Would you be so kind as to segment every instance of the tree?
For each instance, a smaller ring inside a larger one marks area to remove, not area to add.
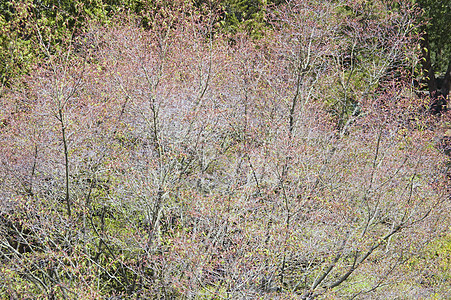
[[[431,107],[431,111],[436,114],[446,110],[447,100],[449,96],[451,81],[451,45],[449,41],[451,40],[451,27],[449,23],[451,16],[451,5],[449,2],[421,0],[417,2],[423,13],[422,39],[420,44],[422,51],[422,56],[421,56],[423,80],[427,83],[427,88],[433,102]]]
[[[247,34],[225,35],[214,27],[221,15],[213,8],[180,0],[167,7],[156,6],[149,10],[146,29],[132,15],[124,14],[108,25],[91,23],[83,36],[57,49],[41,40],[47,63],[36,65],[28,76],[16,81],[1,99],[0,152],[0,187],[1,211],[0,226],[1,292],[12,297],[97,298],[117,296],[151,298],[315,298],[384,296],[398,291],[409,297],[420,284],[412,281],[411,262],[431,240],[447,230],[446,158],[432,146],[433,135],[423,115],[410,108],[418,105],[411,97],[410,74],[396,73],[396,66],[414,56],[416,41],[409,11],[386,11],[385,1],[337,3],[333,1],[290,1],[267,14],[271,30],[261,39],[250,38]],[[328,106],[335,95],[338,114]]]

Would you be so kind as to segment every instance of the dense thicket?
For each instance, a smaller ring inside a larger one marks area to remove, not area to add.
[[[28,23],[28,13],[50,15],[53,10],[44,2],[23,2],[23,19],[5,19],[11,28],[22,28],[15,39],[37,60],[27,61],[28,70],[12,71],[1,95],[0,138],[0,295],[6,299],[40,298],[65,299],[143,298],[148,299],[298,299],[371,299],[436,297],[445,299],[450,292],[449,185],[449,118],[446,112],[435,118],[428,112],[432,99],[417,97],[416,89],[421,25],[417,22],[418,10],[406,1],[291,1],[272,6],[262,0],[251,17],[237,12],[255,9],[252,1],[224,1],[223,8],[204,1],[147,1],[120,2],[58,2],[86,18],[82,23],[57,9],[58,17],[45,19],[50,24]],[[10,14],[18,14],[17,6],[8,6]],[[7,69],[27,58],[18,57]],[[35,30],[24,40],[29,25]]]
[[[91,22],[98,22],[105,24],[112,22],[116,16],[127,13],[136,17],[143,28],[150,28],[153,18],[163,10],[174,5],[174,1],[162,0],[74,0],[65,1],[57,0],[44,0],[40,1],[32,0],[14,1],[9,0],[0,2],[0,84],[8,86],[12,79],[29,72],[33,63],[45,59],[41,50],[34,47],[40,38],[56,47],[64,40],[70,39],[74,40],[83,34]],[[198,8],[204,7],[219,13],[218,17],[215,22],[222,30],[233,33],[244,30],[256,37],[261,36],[265,21],[265,13],[267,8],[273,1],[266,1],[254,0],[250,1],[236,0],[208,1],[198,0],[193,3]]]
[[[5,0],[0,3],[0,81],[2,85],[8,85],[11,80],[17,76],[28,73],[33,62],[42,60],[42,53],[34,47],[37,39],[42,38],[57,46],[63,38],[75,38],[82,35],[88,24],[93,21],[105,24],[110,23],[119,14],[127,12],[138,18],[141,26],[148,27],[154,15],[160,8],[171,6],[174,2],[170,0],[87,0],[64,1],[58,0],[29,0],[17,1]],[[421,12],[415,19],[417,25],[422,24],[421,30],[426,41],[420,46],[428,51],[419,57],[427,61],[421,76],[423,81],[433,80],[428,87],[430,93],[443,89],[442,94],[449,92],[451,66],[450,61],[451,50],[450,42],[451,38],[450,17],[451,8],[449,2],[438,0],[414,0]],[[268,28],[269,23],[267,17],[268,9],[282,5],[287,1],[275,0],[222,0],[218,1],[196,0],[193,4],[198,8],[205,7],[218,13],[218,17],[215,21],[220,30],[228,33],[246,32],[255,38],[262,37]],[[383,9],[403,9],[402,1],[395,1]],[[363,6],[374,6],[377,2],[363,1]]]

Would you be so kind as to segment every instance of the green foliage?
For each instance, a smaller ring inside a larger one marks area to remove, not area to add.
[[[151,14],[160,14],[168,7],[179,5],[174,1],[144,0],[129,0],[125,1],[111,0],[78,0],[74,1],[46,0],[37,2],[32,0],[18,1],[9,0],[0,2],[0,84],[8,86],[12,79],[29,72],[31,66],[37,61],[42,60],[42,53],[36,45],[42,43],[51,48],[62,46],[63,41],[68,45],[74,37],[81,34],[88,23],[93,21],[107,24],[111,22],[114,15],[120,12],[128,12],[140,19],[143,27],[150,28],[154,16]],[[226,0],[221,2],[219,10],[223,13],[218,23],[227,32],[234,33],[244,31],[255,37],[261,37],[265,27],[265,15],[268,4],[266,0]],[[204,1],[199,1],[195,4],[200,7]]]
[[[12,79],[29,72],[31,66],[38,61],[42,61],[43,55],[39,45],[46,47],[50,50],[61,47],[67,47],[76,36],[82,34],[88,23],[93,22],[104,24],[110,23],[114,15],[121,11],[130,11],[137,14],[141,14],[149,1],[132,0],[128,1],[106,0],[64,0],[50,0],[36,1],[30,0],[18,1],[9,0],[0,2],[0,84],[8,87]]]
[[[451,283],[451,234],[440,238],[433,242],[429,247],[428,252],[429,260],[437,260],[437,266],[438,271],[436,275],[438,280],[446,281]]]
[[[267,8],[270,3],[266,0],[224,0],[222,3],[224,11],[224,17],[221,24],[226,31],[234,33],[242,31],[246,32],[255,37],[260,37],[263,33],[265,25],[265,20]]]
[[[422,253],[420,253],[416,256],[411,258],[407,272],[415,272],[418,274],[414,283],[414,285],[430,287],[435,287],[436,292],[432,298],[433,299],[447,299],[447,295],[449,295],[451,283],[451,235],[448,233],[447,235],[440,237],[429,243]]]
[[[34,56],[32,48],[32,44],[29,37],[32,31],[31,25],[28,21],[30,13],[29,8],[32,1],[25,1],[14,4],[12,1],[2,2],[0,6],[0,86],[8,85],[10,79],[19,76],[28,72],[30,64],[33,60]]]
[[[434,70],[436,70],[439,74],[445,72],[451,59],[451,1],[433,0],[416,0],[416,2],[422,10],[423,14],[423,22],[425,22],[424,28],[428,33],[429,41],[431,49],[431,58]]]

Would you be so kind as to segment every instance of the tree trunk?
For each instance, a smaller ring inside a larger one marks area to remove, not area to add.
[[[439,82],[435,76],[435,72],[433,68],[431,59],[430,54],[430,47],[428,35],[427,31],[425,31],[421,40],[422,58],[421,56],[422,68],[422,72],[425,80],[427,84],[428,89],[431,100],[430,112],[433,114],[439,114],[447,110],[447,101],[449,94],[451,82],[451,58],[448,65],[447,71],[443,80]]]
[[[448,63],[448,65],[447,70],[441,84],[440,90],[445,99],[449,99],[449,95],[451,84],[451,56]]]
[[[420,43],[422,51],[422,55],[421,59],[422,65],[422,71],[424,78],[427,83],[428,89],[431,95],[437,90],[437,81],[436,81],[434,69],[433,70],[430,54],[430,48],[428,35],[427,31],[424,31],[422,38]]]

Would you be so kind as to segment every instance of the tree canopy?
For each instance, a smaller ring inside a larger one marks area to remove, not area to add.
[[[450,189],[451,117],[435,75],[444,73],[437,48],[441,36],[427,22],[431,21],[412,1],[358,0],[222,1],[157,0],[101,1],[44,1],[2,1],[0,8],[2,90],[0,96],[0,299],[129,299],[325,299],[448,298],[451,281]],[[430,94],[420,92],[419,76],[426,77]]]

